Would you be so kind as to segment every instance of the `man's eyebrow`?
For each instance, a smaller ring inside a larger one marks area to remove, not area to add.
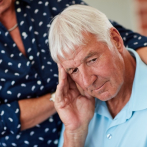
[[[91,57],[92,57],[92,56],[97,54],[97,52],[89,52],[85,58],[82,60],[84,61]]]

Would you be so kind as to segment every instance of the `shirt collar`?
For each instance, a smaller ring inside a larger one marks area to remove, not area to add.
[[[142,110],[147,108],[147,65],[142,61],[137,53],[131,49],[128,49],[129,52],[135,57],[136,61],[136,68],[135,75],[133,83],[132,92],[130,99],[128,103],[129,103],[129,109],[132,111],[137,111]]]
[[[137,111],[142,110],[147,108],[147,65],[144,63],[142,61],[139,56],[134,50],[127,48],[127,49],[136,60],[136,68],[134,80],[133,82],[132,93],[129,101],[125,107],[125,110],[129,113],[125,113],[129,115],[129,116],[126,117],[130,117],[132,111]],[[111,115],[107,112],[109,112],[105,102],[103,102],[96,98],[95,111],[97,113],[101,115],[103,115],[109,118],[111,118]]]

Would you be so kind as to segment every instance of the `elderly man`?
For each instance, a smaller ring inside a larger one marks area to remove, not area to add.
[[[64,141],[63,146],[66,147],[141,147],[147,147],[147,102],[147,67],[141,60],[136,52],[131,49],[126,50],[121,37],[117,30],[113,27],[105,15],[96,9],[86,6],[75,5],[68,8],[55,18],[51,26],[49,39],[52,58],[58,63],[59,71],[59,84],[57,87],[55,99],[55,107],[65,127],[63,135],[64,137]],[[62,146],[63,139],[61,136],[60,146]]]

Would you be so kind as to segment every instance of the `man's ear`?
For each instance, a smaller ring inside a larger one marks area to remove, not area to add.
[[[113,27],[110,29],[110,34],[111,42],[113,42],[113,43],[119,51],[122,51],[122,49],[124,45],[123,46],[123,41],[118,31]]]

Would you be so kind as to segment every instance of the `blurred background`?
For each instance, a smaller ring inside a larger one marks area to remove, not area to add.
[[[114,20],[119,23],[125,27],[137,32],[141,33],[142,34],[147,36],[147,0],[83,0],[88,4],[98,9],[106,14],[109,19]]]

